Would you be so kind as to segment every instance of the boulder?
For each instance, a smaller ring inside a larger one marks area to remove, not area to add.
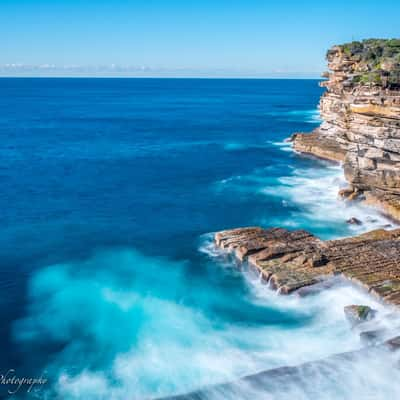
[[[339,190],[338,195],[342,198],[346,199],[347,198],[354,193],[354,189],[350,187],[348,188],[343,188]]]
[[[397,336],[393,338],[386,341],[385,344],[387,348],[391,351],[396,351],[400,349],[400,336]]]
[[[384,337],[388,335],[388,330],[383,328],[382,328],[375,329],[361,332],[360,335],[360,339],[363,344],[370,345],[376,345],[382,342]]]
[[[353,327],[357,326],[357,325],[366,321],[372,320],[376,315],[377,311],[368,306],[364,305],[349,305],[344,307],[344,312],[347,319]]]
[[[348,224],[355,225],[362,225],[362,221],[361,221],[358,219],[354,217],[349,218],[351,219],[346,220],[347,225]]]

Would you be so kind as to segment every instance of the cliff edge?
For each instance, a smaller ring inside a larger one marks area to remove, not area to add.
[[[366,201],[380,206],[396,219],[400,219],[400,39],[370,39],[363,41],[334,46],[327,52],[329,72],[324,73],[325,80],[320,84],[327,89],[320,101],[320,109],[322,124],[310,134],[297,133],[292,136],[294,150],[343,163],[345,177],[355,192],[364,194]]]

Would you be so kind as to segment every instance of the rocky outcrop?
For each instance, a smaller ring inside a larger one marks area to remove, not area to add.
[[[325,75],[328,79],[320,84],[327,89],[320,100],[320,111],[323,122],[312,134],[296,134],[292,137],[294,150],[343,163],[345,176],[353,188],[367,192],[371,203],[379,204],[396,217],[400,217],[400,64],[400,40],[380,40],[372,39],[333,47],[327,53],[329,71]]]
[[[346,150],[333,138],[325,137],[324,136],[323,141],[319,132],[316,131],[309,134],[304,134],[296,133],[291,137],[291,141],[293,141],[293,146],[296,151],[306,154],[312,155],[320,158],[334,161],[339,162],[344,162],[346,154]]]
[[[370,292],[386,302],[391,304],[400,305],[400,229],[388,231],[382,229],[373,231],[354,237],[335,240],[323,241],[311,234],[303,230],[290,231],[281,228],[263,229],[259,227],[249,227],[223,231],[215,234],[215,242],[218,247],[232,254],[241,261],[247,260],[260,274],[263,280],[269,283],[271,287],[283,294],[287,294],[320,283],[326,276],[340,275],[362,286]]]
[[[344,308],[344,310],[345,316],[353,327],[362,323],[366,321],[368,321],[374,318],[376,314],[376,310],[371,309],[369,306],[363,305],[349,305]]]

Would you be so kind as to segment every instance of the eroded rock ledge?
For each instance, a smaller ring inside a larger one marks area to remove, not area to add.
[[[329,71],[324,76],[328,79],[320,84],[327,89],[320,101],[320,109],[322,124],[310,134],[293,134],[293,146],[295,150],[331,160],[343,162],[345,177],[353,188],[367,193],[371,203],[381,206],[398,220],[400,216],[400,39],[384,40],[373,39],[332,47],[327,54]]]
[[[247,227],[222,231],[215,234],[215,244],[220,248],[232,253],[241,261],[247,261],[258,270],[263,279],[269,282],[271,287],[283,294],[288,294],[292,292],[319,283],[325,276],[340,275],[363,286],[368,291],[390,304],[400,306],[400,229],[388,231],[383,229],[376,230],[353,237],[335,240],[323,241],[306,231],[302,230],[291,231],[280,228],[264,229],[260,227]]]

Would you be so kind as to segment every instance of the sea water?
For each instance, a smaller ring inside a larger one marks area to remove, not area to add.
[[[77,79],[0,79],[0,203],[1,211],[0,254],[1,372],[12,368],[21,376],[46,375],[48,383],[33,393],[37,398],[86,399],[147,399],[183,393],[273,368],[303,363],[361,347],[357,332],[352,332],[343,315],[345,304],[368,304],[386,313],[383,307],[358,289],[343,283],[310,298],[281,297],[215,250],[212,244],[212,231],[251,225],[307,229],[324,239],[347,236],[387,225],[388,221],[375,210],[355,204],[346,204],[337,198],[337,190],[345,184],[341,167],[295,154],[284,140],[296,131],[310,131],[319,124],[317,104],[322,91],[315,80]],[[383,354],[372,367],[356,362],[348,372],[334,364],[330,381],[307,378],[316,399],[350,398],[393,398],[400,393],[390,361]],[[256,394],[264,398],[312,398],[307,386],[289,382],[285,388],[260,387]],[[353,227],[345,222],[354,216],[364,223]],[[18,397],[31,396],[20,389]]]

